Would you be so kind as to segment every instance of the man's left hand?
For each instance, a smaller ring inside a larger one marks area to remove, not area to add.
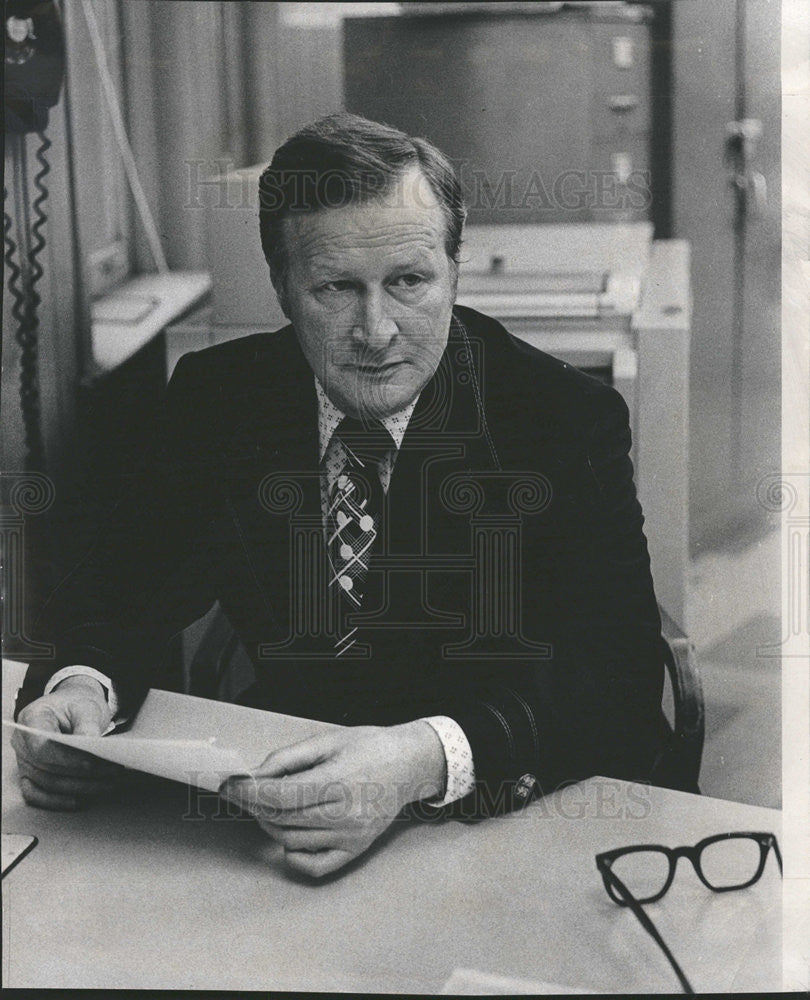
[[[220,795],[251,813],[266,832],[283,846],[286,863],[293,869],[318,878],[334,872],[365,851],[388,828],[402,808],[410,802],[442,795],[446,778],[444,752],[438,736],[427,722],[419,721],[392,727],[352,727],[315,736],[270,754],[249,778],[230,778],[220,787]]]

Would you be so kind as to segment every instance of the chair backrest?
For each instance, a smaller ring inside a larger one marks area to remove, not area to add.
[[[672,690],[674,717],[665,743],[653,770],[652,783],[679,790],[699,793],[698,785],[705,734],[705,709],[701,681],[697,667],[694,646],[663,608],[659,608],[662,621],[662,652]]]

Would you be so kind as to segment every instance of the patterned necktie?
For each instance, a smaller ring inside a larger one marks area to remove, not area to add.
[[[379,462],[395,447],[391,436],[379,421],[364,424],[354,418],[345,417],[335,432],[343,451],[345,462],[330,491],[326,522],[327,546],[330,571],[329,587],[339,591],[343,622],[347,613],[360,610],[367,592],[366,581],[372,551],[381,529],[384,495],[378,471]],[[343,624],[335,647],[337,656],[341,656],[355,644],[358,628]]]

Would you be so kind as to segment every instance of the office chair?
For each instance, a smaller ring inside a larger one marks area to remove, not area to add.
[[[651,784],[699,794],[698,784],[705,734],[705,706],[700,676],[696,665],[694,645],[663,608],[659,606],[662,624],[662,645],[667,675],[672,689],[673,717],[671,724],[664,716],[666,731],[664,744],[652,771]]]

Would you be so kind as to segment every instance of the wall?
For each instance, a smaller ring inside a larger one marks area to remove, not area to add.
[[[65,7],[72,134],[76,173],[76,210],[80,224],[84,271],[90,293],[97,293],[131,269],[130,243],[132,220],[129,191],[109,112],[103,94],[97,61],[82,3],[67,3]],[[91,6],[101,38],[105,63],[119,101],[121,94],[122,45],[118,0],[93,0]],[[105,280],[91,272],[90,258],[117,243],[122,245],[121,266]]]
[[[343,106],[339,22],[331,18],[302,16],[308,4],[193,2],[189,0],[144,0],[138,3],[121,3],[125,104],[130,137],[144,188],[156,219],[170,269],[205,269],[208,264],[207,235],[201,184],[227,170],[270,159],[275,148],[300,125]],[[137,270],[153,270],[153,259],[136,224],[135,253]]]
[[[779,378],[779,40],[780,21],[778,0],[721,0],[700,4],[678,0],[672,5],[674,110],[673,163],[673,235],[692,241],[694,312],[691,371],[690,504],[692,547],[694,554],[748,529],[756,529],[764,515],[756,500],[756,484],[765,473],[779,468],[780,393]],[[769,191],[767,210],[749,220],[744,239],[734,229],[734,199],[724,158],[725,126],[736,118],[741,100],[751,116],[762,118],[764,132],[755,166],[766,175]],[[748,31],[740,31],[741,61],[734,54],[740,12],[744,10]]]

